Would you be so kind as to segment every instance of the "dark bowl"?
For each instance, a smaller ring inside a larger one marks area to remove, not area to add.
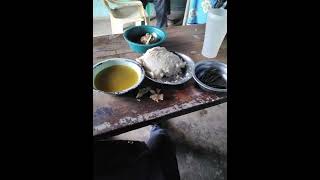
[[[216,92],[227,92],[227,87],[225,88],[215,88],[207,85],[200,81],[201,77],[205,72],[207,70],[211,68],[212,68],[216,69],[225,82],[226,84],[227,82],[227,65],[223,63],[217,61],[211,60],[204,60],[196,63],[193,72],[193,77],[196,82],[203,90],[211,92],[215,91]]]

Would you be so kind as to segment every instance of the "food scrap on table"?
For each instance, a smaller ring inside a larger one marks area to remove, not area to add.
[[[138,99],[142,97],[149,92],[151,93],[150,98],[155,101],[158,102],[160,101],[158,100],[163,100],[163,94],[160,94],[161,89],[157,88],[156,90],[151,89],[150,87],[146,87],[146,88],[139,89],[139,90],[136,97],[137,101],[139,101],[140,103],[141,99]]]
[[[159,102],[159,100],[163,100],[163,94],[160,94],[160,92],[161,90],[157,88],[156,91],[152,90],[149,91],[153,94],[150,96],[151,99],[157,102]]]
[[[139,90],[136,96],[137,99],[142,97],[152,89],[150,87],[146,87],[146,88],[139,89]]]

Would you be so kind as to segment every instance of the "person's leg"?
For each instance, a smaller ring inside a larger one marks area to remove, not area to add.
[[[167,27],[167,15],[171,14],[170,13],[170,0],[140,0],[143,4],[144,10],[146,7],[147,3],[154,3],[154,5],[156,13],[156,19],[157,21],[156,26],[161,28],[166,27]]]
[[[152,2],[154,2],[156,14],[156,18],[157,22],[156,26],[161,28],[166,27],[167,27],[167,15],[171,14],[170,13],[170,0],[155,0]]]
[[[166,179],[179,180],[180,178],[177,162],[175,151],[175,147],[170,138],[168,134],[166,129],[162,129],[161,127],[157,125],[153,125],[152,129],[151,130],[150,137],[147,143],[147,145],[149,148],[153,156],[159,163]]]

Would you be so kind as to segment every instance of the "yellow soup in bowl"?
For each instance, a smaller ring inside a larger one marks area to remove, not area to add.
[[[138,87],[142,82],[145,76],[145,72],[142,66],[137,62],[135,60],[122,58],[110,58],[97,63],[93,67],[93,89],[95,90],[102,91],[109,94],[120,95],[124,94]]]
[[[124,90],[129,88],[136,84],[138,81],[138,75],[135,70],[127,66],[123,65],[115,65],[105,69],[98,73],[94,82],[97,89],[107,92],[115,92]]]

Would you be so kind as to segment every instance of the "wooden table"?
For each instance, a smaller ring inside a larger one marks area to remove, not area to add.
[[[138,91],[138,88],[127,94],[120,96],[115,96],[102,93],[93,90],[93,135],[98,139],[108,137],[122,133],[145,126],[149,125],[155,122],[168,119],[219,104],[227,101],[227,93],[211,93],[201,90],[197,85],[193,79],[183,85],[175,86],[166,86],[154,83],[146,78],[139,88],[150,86],[153,89],[160,88],[164,96],[164,100],[157,103],[147,96],[142,98],[139,102],[135,97]],[[201,55],[201,51],[203,42],[205,27],[204,25],[193,25],[191,26],[185,26],[171,27],[167,29],[168,37],[162,45],[169,50],[180,52],[186,54],[196,62],[200,60],[209,59]],[[125,58],[134,59],[142,55],[134,53],[130,50],[122,35],[108,35],[93,38],[93,64],[108,58],[118,57]],[[225,38],[218,55],[215,59],[227,64],[227,42]]]

